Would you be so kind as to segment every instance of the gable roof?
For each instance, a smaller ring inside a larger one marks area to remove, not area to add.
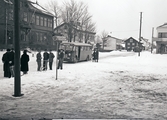
[[[117,40],[121,40],[121,41],[123,40],[109,35],[107,37],[101,38],[103,39],[112,38]]]
[[[125,42],[130,39],[132,39],[138,42],[137,40],[132,37],[129,38],[123,41]]]
[[[67,22],[63,23],[55,28],[54,27],[54,31],[65,25],[67,25],[80,32],[92,34],[96,34],[97,33],[88,31],[80,30],[73,25],[72,25],[69,23],[65,23]]]

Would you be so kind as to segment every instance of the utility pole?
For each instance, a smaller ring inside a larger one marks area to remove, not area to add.
[[[154,30],[154,26],[152,29],[152,37],[151,50],[151,54],[153,50],[153,42]]]
[[[140,56],[140,45],[141,37],[141,33],[142,21],[142,12],[140,12],[140,24],[139,37],[139,49],[138,56]]]
[[[8,20],[8,14],[7,7],[7,3],[5,3],[5,14],[6,18],[5,19],[6,26],[5,30],[6,28],[5,33],[5,44],[7,48],[8,41],[7,43],[8,39],[7,37],[8,37],[7,33],[8,29],[8,24],[7,26],[8,22],[7,24]]]
[[[14,95],[12,96],[17,97],[19,97],[23,95],[22,93],[21,95],[21,85],[20,70],[20,0],[14,0],[14,42],[15,40],[14,45],[15,53],[14,60],[15,58],[14,65],[15,66],[14,69],[15,73],[14,82]]]

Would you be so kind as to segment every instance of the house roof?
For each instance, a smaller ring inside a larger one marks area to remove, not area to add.
[[[121,41],[123,40],[109,35],[108,36],[103,38],[104,39],[109,38],[113,38],[117,40],[121,40]]]
[[[132,39],[138,42],[138,40],[137,40],[132,37],[129,38],[123,41],[125,42],[130,39]]]
[[[34,0],[28,0],[29,5],[28,3],[30,9],[35,11],[36,12],[45,14],[51,16],[55,16],[43,7],[37,3],[35,2],[32,1]]]
[[[67,25],[80,32],[92,34],[97,34],[94,32],[87,31],[81,30],[80,30],[73,25],[72,25],[69,23],[65,23],[67,22],[63,23],[55,28],[54,31],[65,25]]]
[[[164,24],[157,27],[158,28],[167,27],[167,23],[164,23]]]

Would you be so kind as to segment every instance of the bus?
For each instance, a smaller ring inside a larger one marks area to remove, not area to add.
[[[64,61],[70,62],[74,62],[75,63],[79,61],[84,61],[84,60],[88,61],[91,60],[92,56],[92,45],[85,43],[69,42],[64,42],[60,44],[60,49],[63,49],[65,53],[64,56]]]

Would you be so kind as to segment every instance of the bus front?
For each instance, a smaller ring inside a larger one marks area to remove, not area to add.
[[[61,47],[61,49],[63,49],[65,53],[64,54],[64,61],[72,62],[73,60],[74,52],[73,48],[74,50],[74,46],[70,44],[62,44]]]

